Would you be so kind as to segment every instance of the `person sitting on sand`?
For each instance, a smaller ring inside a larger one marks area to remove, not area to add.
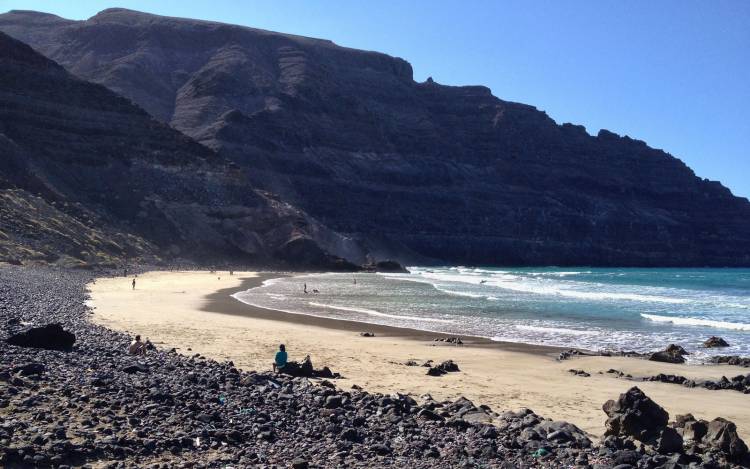
[[[141,340],[140,335],[136,335],[134,341],[130,345],[128,350],[131,355],[140,355],[142,356],[146,354],[146,345]]]
[[[285,345],[280,343],[279,350],[275,356],[275,361],[274,359],[273,368],[274,372],[281,372],[287,363],[288,356],[285,350]]]

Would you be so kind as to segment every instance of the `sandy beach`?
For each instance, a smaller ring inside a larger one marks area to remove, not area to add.
[[[600,373],[613,368],[639,377],[662,373],[676,374],[694,378],[716,378],[748,373],[747,369],[737,367],[673,365],[626,358],[586,357],[560,362],[556,360],[558,349],[469,339],[463,347],[435,343],[432,339],[440,334],[284,313],[252,307],[231,298],[231,293],[259,285],[263,279],[280,275],[237,271],[230,277],[226,271],[217,273],[201,272],[151,272],[139,275],[133,291],[130,277],[101,278],[89,285],[94,322],[114,329],[142,335],[161,347],[174,348],[187,356],[197,353],[220,360],[232,360],[238,367],[248,370],[269,370],[278,343],[286,343],[291,359],[301,359],[309,353],[316,367],[328,366],[345,377],[335,383],[344,390],[356,384],[371,392],[411,394],[416,397],[429,392],[435,399],[454,399],[462,395],[499,412],[527,407],[546,417],[572,422],[596,437],[603,433],[605,417],[600,405],[636,384],[673,416],[688,413],[709,420],[720,416],[735,422],[742,437],[750,438],[750,396],[733,391],[712,391],[654,382],[635,383]],[[462,371],[439,377],[425,376],[426,368],[402,365],[410,358],[419,362],[453,359]],[[575,376],[567,371],[572,368],[585,370],[592,375],[587,378]],[[377,337],[365,338],[358,334],[362,331],[374,331]]]

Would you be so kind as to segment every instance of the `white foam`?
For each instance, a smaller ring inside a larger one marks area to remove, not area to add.
[[[574,335],[578,336],[595,335],[598,333],[592,330],[582,330],[563,328],[543,327],[539,326],[519,325],[515,325],[514,327],[519,330],[523,330],[527,331],[551,334],[558,335]]]
[[[540,276],[563,277],[577,275],[587,274],[591,274],[591,271],[560,271],[556,272],[529,272],[528,275],[535,276]]]
[[[402,315],[393,315],[369,309],[361,308],[347,307],[330,305],[313,302],[308,302],[309,305],[324,308],[343,311],[360,313],[375,316],[418,321],[449,323],[454,321],[435,318],[430,318]]]
[[[602,284],[577,282],[573,283],[569,282],[565,283],[552,280],[547,281],[536,278],[520,279],[516,276],[503,274],[490,277],[492,278],[484,283],[480,277],[463,275],[432,273],[424,273],[421,277],[435,281],[463,283],[492,286],[517,292],[600,301],[623,300],[657,303],[678,304],[690,303],[689,299],[670,296],[638,294],[640,293],[608,291],[594,291],[610,287]],[[439,286],[432,282],[427,282],[432,284],[439,289],[444,286]]]
[[[450,290],[435,286],[436,289],[447,294],[457,296],[473,298],[484,298],[485,295],[468,292],[460,291]]]
[[[656,322],[671,323],[677,325],[700,326],[735,330],[750,331],[750,324],[737,323],[704,319],[697,318],[683,317],[662,316],[650,314],[641,313],[641,317]]]

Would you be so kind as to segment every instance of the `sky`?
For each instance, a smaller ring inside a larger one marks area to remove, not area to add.
[[[750,0],[636,0],[540,1],[354,0],[150,0],[26,0],[0,0],[0,11],[19,9],[46,11],[69,19],[85,19],[108,7],[122,7],[159,14],[219,21],[332,40],[342,46],[385,52],[408,60],[413,66],[415,80],[422,81],[431,76],[438,83],[453,85],[486,85],[501,99],[534,105],[559,123],[570,122],[582,125],[594,136],[601,128],[640,139],[685,161],[701,177],[720,181],[738,195],[750,198]]]

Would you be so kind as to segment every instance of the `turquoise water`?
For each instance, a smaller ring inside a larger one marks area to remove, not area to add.
[[[409,267],[410,274],[306,274],[267,281],[264,285],[235,295],[241,301],[258,306],[296,313],[466,335],[482,336],[497,340],[600,350],[624,350],[647,351],[662,349],[670,343],[678,343],[693,353],[690,361],[700,361],[713,354],[750,354],[750,269],[677,269],[531,268]],[[703,349],[701,343],[713,334],[725,338],[732,347],[721,349]],[[302,287],[306,282],[309,293],[305,294]]]

